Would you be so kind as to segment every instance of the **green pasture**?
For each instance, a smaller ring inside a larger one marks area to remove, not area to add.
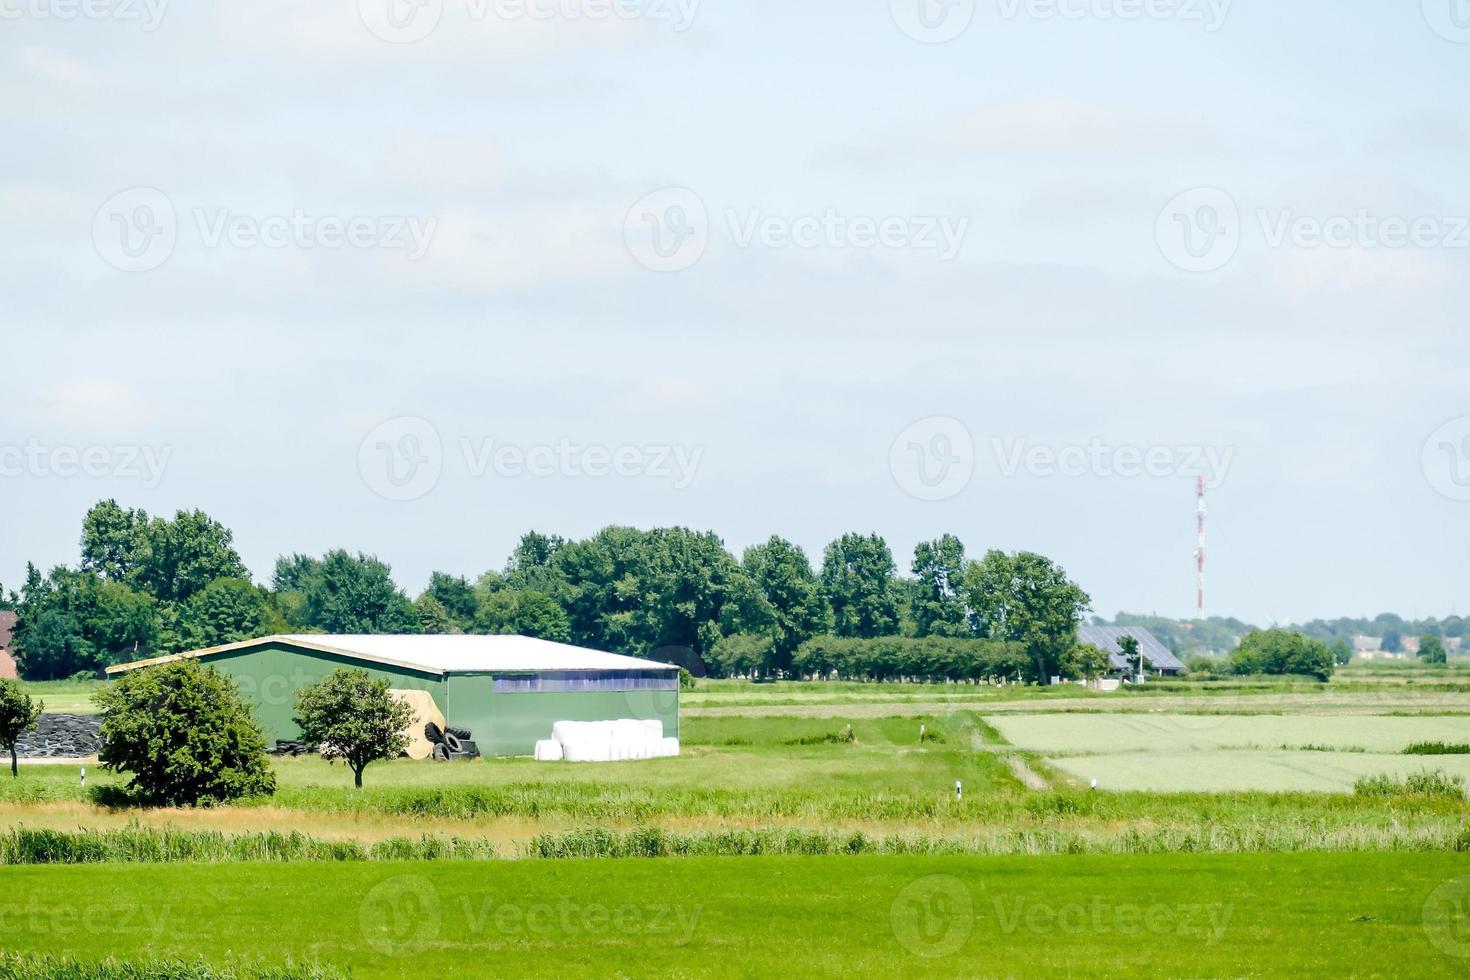
[[[1269,792],[1307,791],[1337,793],[1350,792],[1359,778],[1384,774],[1401,777],[1418,771],[1435,770],[1463,777],[1470,786],[1470,756],[1419,756],[1303,750],[1283,751],[1190,751],[1186,750],[1068,756],[1048,759],[1049,764],[1085,783],[1095,779],[1099,789],[1167,793],[1264,791]]]
[[[7,950],[95,958],[163,955],[230,963],[314,961],[350,968],[354,977],[443,976],[737,976],[781,974],[914,977],[1071,975],[1231,976],[1263,973],[1304,976],[1464,976],[1470,952],[1464,898],[1470,886],[1470,862],[1455,854],[1180,855],[1036,858],[898,857],[624,860],[352,864],[128,865],[25,867],[0,870],[0,907]]]

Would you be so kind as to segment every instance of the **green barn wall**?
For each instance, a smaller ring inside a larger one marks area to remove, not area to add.
[[[203,658],[203,662],[230,676],[240,686],[242,697],[254,710],[257,718],[265,729],[268,742],[280,739],[295,739],[301,734],[293,719],[296,692],[340,668],[363,669],[376,679],[385,679],[394,689],[427,690],[446,717],[450,716],[446,687],[442,678],[435,674],[384,665],[374,666],[359,660],[301,648],[274,644],[268,647],[213,655]]]
[[[599,721],[623,718],[657,719],[663,722],[666,737],[679,737],[678,690],[650,691],[527,692],[495,693],[491,674],[453,674],[447,678],[452,713],[446,712],[449,724],[470,730],[482,753],[498,755],[531,755],[537,740],[550,738],[554,721]]]

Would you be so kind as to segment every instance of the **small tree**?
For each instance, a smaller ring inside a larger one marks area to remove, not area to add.
[[[16,745],[21,734],[34,727],[44,707],[42,702],[35,701],[22,691],[18,683],[10,680],[0,680],[0,742],[10,753],[12,776],[18,778],[18,763]]]
[[[407,748],[409,741],[406,730],[414,716],[412,707],[392,697],[387,680],[374,680],[365,670],[339,669],[316,683],[301,690],[297,696],[296,720],[306,741],[318,744],[325,758],[345,760],[352,770],[356,788],[362,788],[362,771],[373,761],[394,759]]]
[[[1092,679],[1109,672],[1111,668],[1111,662],[1106,652],[1092,644],[1078,643],[1061,660],[1061,668],[1065,676],[1077,679]]]
[[[1123,634],[1118,641],[1119,649],[1129,668],[1135,669],[1140,677],[1144,672],[1138,639],[1130,634]]]
[[[250,796],[267,795],[275,791],[275,777],[265,758],[265,735],[240,697],[235,682],[220,672],[189,657],[172,663],[133,670],[94,698],[102,711],[100,763],[106,768],[132,774],[129,788],[148,804],[174,806],[206,805]]]
[[[1420,638],[1418,657],[1427,664],[1437,664],[1442,665],[1447,663],[1447,654],[1446,649],[1440,637],[1433,635],[1425,635]]]

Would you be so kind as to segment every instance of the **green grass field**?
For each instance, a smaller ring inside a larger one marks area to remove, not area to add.
[[[1464,976],[1470,944],[1451,916],[1470,888],[1470,864],[1461,855],[1356,855],[791,859],[787,858],[355,865],[112,866],[5,869],[1,904],[7,949],[85,956],[202,955],[217,962],[312,958],[351,968],[355,977],[435,976],[828,975],[927,976],[1122,975]]]

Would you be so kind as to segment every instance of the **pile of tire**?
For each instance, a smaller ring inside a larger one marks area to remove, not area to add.
[[[480,756],[477,744],[472,740],[470,730],[448,726],[441,730],[433,721],[425,725],[425,738],[434,745],[432,757],[435,761],[455,761],[472,759]]]

